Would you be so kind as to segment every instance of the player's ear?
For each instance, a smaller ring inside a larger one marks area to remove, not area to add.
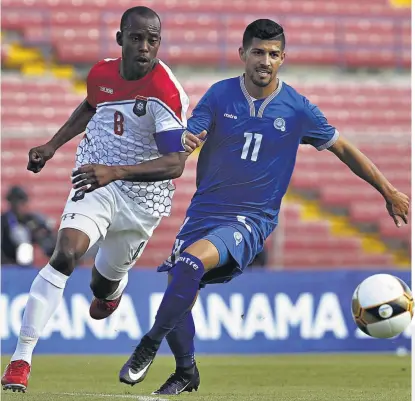
[[[242,62],[245,63],[246,61],[246,55],[245,51],[243,47],[240,47],[239,50],[239,56]]]
[[[116,36],[116,40],[118,45],[121,46],[123,45],[122,34],[122,32],[118,31],[117,30]]]
[[[280,66],[284,63],[286,54],[285,53],[284,51],[281,56]]]

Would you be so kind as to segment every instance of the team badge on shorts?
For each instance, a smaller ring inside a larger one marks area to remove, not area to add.
[[[82,188],[75,192],[74,196],[70,199],[74,202],[76,202],[83,199],[85,197],[86,189],[84,186],[83,188]]]
[[[234,232],[234,238],[237,246],[241,243],[243,238],[241,233],[239,232]]]
[[[285,132],[286,128],[285,124],[285,120],[282,118],[276,118],[274,122],[274,128],[283,132]]]
[[[134,114],[135,114],[139,117],[141,117],[145,115],[146,113],[146,108],[148,99],[145,97],[139,95],[135,98],[136,100],[133,109]]]

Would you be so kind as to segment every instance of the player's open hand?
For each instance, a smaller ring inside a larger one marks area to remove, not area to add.
[[[72,178],[73,188],[82,190],[85,193],[91,192],[96,189],[105,186],[113,181],[117,180],[116,179],[115,171],[113,167],[104,165],[96,164],[90,164],[79,167],[72,172]]]
[[[396,191],[387,199],[386,207],[390,216],[392,217],[397,227],[401,227],[401,223],[398,217],[402,219],[402,221],[406,224],[408,223],[409,201],[408,196],[400,192]]]
[[[45,166],[46,162],[52,158],[55,152],[55,148],[50,144],[46,143],[46,144],[41,146],[30,149],[28,157],[29,157],[28,165],[27,166],[27,170],[37,173],[41,171],[44,166]]]
[[[207,134],[207,131],[202,131],[199,135],[195,135],[186,130],[184,133],[183,138],[183,145],[185,149],[189,154],[193,152],[197,147],[201,146]]]

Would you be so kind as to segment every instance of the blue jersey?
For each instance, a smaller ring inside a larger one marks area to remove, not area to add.
[[[299,144],[309,144],[320,150],[328,148],[336,141],[338,134],[337,130],[329,124],[322,112],[305,97],[280,80],[277,88],[267,99],[255,100],[249,96],[242,76],[221,81],[213,85],[201,99],[188,122],[188,131],[197,134],[204,130],[208,132],[206,142],[201,150],[197,166],[197,190],[192,199],[187,215],[190,219],[211,216],[224,217],[241,216],[255,226],[262,242],[272,231],[278,222],[278,216],[282,199],[287,190],[295,164]]]
[[[276,226],[282,199],[287,190],[294,167],[298,148],[301,143],[313,145],[320,151],[329,147],[337,140],[338,132],[328,122],[319,109],[288,85],[280,81],[277,89],[266,99],[256,100],[250,97],[245,87],[243,76],[222,81],[212,86],[200,101],[194,110],[187,127],[190,132],[197,134],[204,130],[209,132],[200,154],[197,167],[197,190],[188,209],[185,220],[176,238],[170,257],[157,270],[168,271],[173,268],[180,254],[192,244],[202,239],[210,241],[219,252],[219,264],[203,276],[200,287],[210,283],[226,282],[241,274],[263,248],[265,240]]]

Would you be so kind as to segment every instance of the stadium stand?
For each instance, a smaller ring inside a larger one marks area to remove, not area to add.
[[[386,0],[352,1],[329,1],[317,0],[312,2],[305,0],[276,2],[267,0],[253,2],[236,0],[218,0],[206,2],[197,0],[149,0],[140,3],[156,8],[164,21],[163,44],[160,55],[168,64],[207,65],[228,67],[239,63],[237,51],[245,25],[257,17],[271,16],[281,22],[289,34],[290,55],[289,62],[293,64],[339,65],[345,67],[410,67],[410,41],[411,23],[406,9],[390,7]],[[50,46],[61,63],[89,64],[106,57],[118,57],[119,49],[113,38],[119,26],[120,10],[136,5],[135,1],[128,0],[117,2],[102,0],[89,1],[85,0],[3,0],[2,5],[2,29],[21,31],[25,44]],[[36,8],[29,13],[21,13],[27,4]]]
[[[8,72],[2,83],[2,198],[10,184],[23,184],[33,196],[33,207],[58,221],[69,189],[69,176],[73,165],[77,139],[71,142],[58,152],[40,176],[26,171],[28,150],[56,131],[83,98],[83,90],[76,92],[71,78],[76,77],[76,69],[60,63],[88,66],[102,58],[119,56],[119,49],[114,40],[120,17],[120,10],[137,4],[130,0],[2,0],[2,29],[18,35],[19,40],[6,43],[2,50],[3,65],[10,70],[20,69],[24,73]],[[389,68],[405,68],[410,66],[410,20],[407,9],[393,8],[385,0],[349,1],[279,1],[259,0],[255,2],[231,0],[150,0],[141,2],[159,11],[163,19],[163,45],[160,57],[171,65],[199,66],[224,69],[239,64],[236,50],[240,43],[242,32],[247,23],[260,16],[276,16],[288,33],[289,55],[287,65],[326,65],[342,67]],[[410,230],[408,226],[398,230],[386,214],[384,202],[375,191],[353,175],[328,152],[318,153],[312,148],[305,146],[300,149],[288,197],[283,206],[280,229],[269,240],[272,266],[322,268],[408,266],[410,253]],[[321,107],[329,119],[343,134],[350,136],[400,190],[410,194],[410,136],[411,122],[409,86],[375,80],[349,80],[314,82],[293,82],[293,86]],[[161,262],[168,254],[194,188],[195,158],[177,183],[172,216],[162,222],[138,263],[142,266],[153,266]],[[190,111],[212,81],[190,78],[182,82],[191,99]],[[20,12],[29,5],[33,8],[29,14]],[[44,260],[38,253],[36,262],[43,266]],[[55,69],[50,70],[47,64],[52,61]],[[52,60],[47,57],[52,48]],[[35,77],[24,75],[30,71]]]
[[[33,175],[25,170],[28,149],[39,143],[39,139],[29,137],[30,133],[44,134],[45,130],[55,131],[66,119],[69,113],[81,100],[82,96],[74,93],[70,82],[50,78],[46,80],[24,78],[18,75],[3,82],[2,113],[3,129],[7,132],[26,132],[27,138],[18,139],[12,138],[3,139],[2,174],[4,191],[12,183],[24,184],[33,196],[35,207],[58,220],[69,188],[69,175],[73,164],[77,141],[73,141],[60,150],[41,175]],[[300,89],[323,108],[331,121],[342,131],[359,133],[364,136],[361,147],[386,173],[388,177],[403,191],[410,193],[410,171],[401,167],[410,165],[410,149],[406,142],[377,143],[369,139],[381,135],[382,139],[398,132],[410,132],[409,89],[393,87],[388,88],[370,85],[334,85],[324,87],[303,85]],[[379,232],[381,237],[393,249],[410,249],[410,228],[395,229],[392,221],[385,217],[384,205],[378,194],[353,175],[330,154],[325,152],[319,154],[312,148],[302,147],[299,153],[297,164],[292,181],[292,190],[308,199],[318,199],[323,207],[337,214],[348,215],[351,223],[368,232]],[[389,266],[394,259],[393,254],[385,251],[386,247],[374,254],[369,245],[369,254],[362,245],[362,239],[358,237],[333,236],[330,228],[331,222],[316,214],[314,221],[301,220],[301,205],[288,203],[284,207],[282,218],[284,230],[283,256],[277,260],[285,266],[336,266],[340,267],[353,265],[370,266]],[[185,210],[194,189],[194,160],[182,178],[178,180],[172,217],[164,220],[138,264],[145,266],[157,264],[169,253],[172,239],[182,221]],[[208,86],[191,81],[183,83],[194,104]],[[391,132],[390,127],[397,127],[401,130]],[[391,96],[385,97],[379,96],[386,91]],[[344,99],[349,99],[347,107]]]
[[[330,120],[339,130],[359,133],[369,135],[380,132],[386,133],[390,136],[401,136],[403,132],[409,134],[411,125],[410,104],[410,89],[406,87],[391,86],[376,84],[367,84],[349,82],[345,84],[295,85],[296,89],[307,96],[322,108]],[[18,131],[21,135],[26,130],[33,136],[33,129],[40,128],[52,132],[63,123],[70,113],[79,103],[82,98],[79,94],[74,93],[72,84],[68,81],[55,79],[25,79],[18,75],[12,75],[2,82],[2,124],[6,132]],[[209,86],[209,82],[201,82],[195,81],[184,82],[184,86],[191,98],[191,110]]]

